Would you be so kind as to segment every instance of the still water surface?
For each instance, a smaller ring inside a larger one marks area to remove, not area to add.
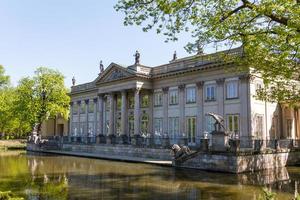
[[[212,173],[195,170],[182,170],[145,164],[128,163],[66,156],[44,155],[28,154],[25,152],[7,151],[9,152],[0,152],[0,191],[12,191],[21,197],[31,200],[45,199],[49,200],[78,199],[170,199],[213,199],[252,200],[256,199],[260,196],[262,187],[267,186],[277,193],[277,199],[292,199],[294,194],[295,184],[300,181],[300,167],[285,168],[275,171],[268,171],[252,174],[242,174],[238,175],[219,173]]]

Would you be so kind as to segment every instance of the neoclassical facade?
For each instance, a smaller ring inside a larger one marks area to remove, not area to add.
[[[139,61],[139,53],[136,57],[135,64],[130,66],[122,66],[112,62],[104,71],[101,64],[99,74],[94,81],[80,85],[73,85],[71,89],[71,104],[69,136],[77,136],[94,137],[99,135],[112,136],[110,135],[120,136],[125,135],[129,136],[140,135],[147,137],[168,137],[174,144],[181,137],[187,138],[188,144],[192,146],[198,144],[200,138],[214,129],[214,120],[205,113],[212,112],[223,116],[226,129],[242,140],[259,139],[300,138],[300,113],[299,109],[290,108],[284,105],[260,101],[254,98],[257,89],[263,86],[262,80],[258,77],[249,73],[235,70],[234,63],[223,62],[219,61],[219,53],[205,55],[201,54],[180,59],[174,58],[169,63],[152,67],[141,65]],[[240,48],[221,53],[238,54],[242,53]]]

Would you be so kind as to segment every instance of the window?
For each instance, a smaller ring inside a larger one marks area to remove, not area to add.
[[[178,90],[177,89],[175,90],[170,90],[169,95],[170,100],[169,98],[169,103],[170,105],[174,105],[178,104]]]
[[[238,96],[238,82],[236,81],[230,81],[232,82],[227,82],[226,87],[226,98],[229,99],[237,98]]]
[[[239,116],[238,114],[234,114],[232,115],[228,115],[228,130],[234,133],[239,133]]]
[[[86,110],[86,104],[84,103],[83,102],[80,106],[80,114],[85,114]]]
[[[214,85],[207,85],[206,88],[206,100],[208,101],[212,101],[216,100],[216,93],[215,95],[216,86]]]
[[[107,98],[105,102],[105,110],[109,112],[110,110],[110,98]]]
[[[286,124],[287,130],[287,138],[291,138],[292,136],[292,126],[293,120],[292,119],[288,119],[286,120],[287,126]]]
[[[94,107],[95,103],[94,102],[90,102],[88,105],[88,111],[89,113],[93,113],[94,111]]]
[[[210,132],[214,131],[215,128],[214,127],[215,120],[210,116],[205,116],[205,123],[206,121],[205,126],[206,124],[205,128],[206,130],[205,131],[209,133],[212,133]]]
[[[78,129],[78,127],[79,123],[77,122],[73,122],[72,125],[72,134],[73,136],[77,136],[79,134]]]
[[[176,138],[179,134],[179,118],[177,117],[170,117],[169,120],[169,137],[172,138]]]
[[[186,90],[186,103],[195,103],[196,101],[196,88],[194,87],[188,87]]]
[[[78,114],[78,104],[76,103],[74,103],[72,109],[72,113],[74,114]]]
[[[116,133],[118,136],[121,135],[121,113],[119,112],[117,113],[116,126]]]
[[[88,125],[88,136],[91,137],[95,136],[95,134],[93,122],[89,122]]]
[[[147,114],[144,114],[141,119],[141,131],[143,135],[144,133],[144,135],[148,134],[148,130],[149,118]]]
[[[128,103],[128,107],[131,109],[135,108],[134,107],[134,97],[133,96],[129,96]]]
[[[117,110],[121,110],[122,100],[121,101],[121,96],[117,96]]]
[[[155,118],[154,121],[154,130],[155,136],[161,136],[163,132],[163,119],[161,118]]]
[[[260,82],[256,82],[255,85],[255,92],[258,94],[262,88],[262,83]]]
[[[155,93],[154,94],[154,106],[162,106],[163,102],[162,96],[163,98],[163,93],[161,92],[157,92]]]
[[[256,115],[255,118],[255,130],[254,128],[255,132],[255,137],[258,138],[262,138],[263,134],[263,117],[265,116],[261,115]]]
[[[149,95],[143,95],[142,98],[141,107],[145,108],[149,106]]]
[[[129,133],[130,135],[134,135],[134,116],[132,115],[130,115],[128,121],[128,125]]]
[[[195,139],[196,131],[196,117],[187,117],[186,129],[187,131],[188,142],[190,145],[194,145],[195,143],[196,137]]]

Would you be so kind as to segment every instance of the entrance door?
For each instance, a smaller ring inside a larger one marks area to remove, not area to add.
[[[192,146],[195,145],[196,141],[195,143],[196,137],[195,138],[196,134],[196,117],[187,117],[187,123],[186,125],[187,129],[188,145]]]
[[[63,136],[64,130],[64,124],[58,124],[58,134],[59,136]]]

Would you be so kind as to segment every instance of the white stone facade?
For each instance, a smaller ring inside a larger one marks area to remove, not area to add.
[[[253,76],[248,73],[234,70],[234,63],[219,62],[218,58],[219,53],[207,55],[198,55],[171,61],[170,63],[154,67],[149,67],[138,64],[125,67],[112,63],[92,82],[71,87],[71,106],[69,136],[123,135],[138,135],[163,137],[168,136],[174,143],[178,138],[187,137],[189,146],[199,144],[199,138],[203,137],[205,132],[212,131],[214,121],[205,114],[211,111],[224,117],[226,129],[234,134],[242,140],[259,139],[300,138],[299,110],[293,110],[284,105],[274,104],[257,100],[254,96],[257,88],[261,82],[260,78]],[[240,48],[228,51],[232,54],[240,54]]]

